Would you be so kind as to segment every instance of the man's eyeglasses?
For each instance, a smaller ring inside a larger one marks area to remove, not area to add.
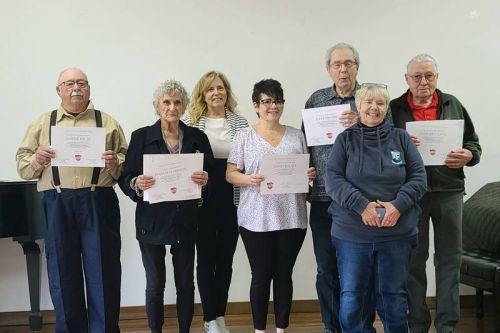
[[[278,100],[266,99],[262,99],[264,100],[260,100],[259,102],[261,105],[270,106],[273,104],[275,104],[277,106],[282,106],[285,102],[285,100]]]
[[[428,73],[430,74],[420,75],[422,74],[412,75],[407,75],[412,78],[415,83],[420,83],[424,77],[427,82],[432,82],[436,79],[437,75],[432,73]]]
[[[352,67],[357,64],[356,63],[355,61],[348,60],[344,62],[335,62],[330,64],[330,67],[337,70],[341,68],[343,64],[347,69],[353,68]]]
[[[72,80],[68,80],[60,83],[58,86],[62,86],[66,88],[73,88],[76,84],[78,88],[84,88],[88,87],[88,81],[84,80],[76,80],[78,81]]]

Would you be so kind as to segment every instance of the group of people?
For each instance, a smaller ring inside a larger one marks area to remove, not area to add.
[[[308,147],[303,131],[281,123],[285,100],[281,83],[272,79],[261,80],[253,86],[252,101],[257,120],[251,126],[236,110],[237,104],[230,84],[224,73],[209,71],[196,84],[190,97],[180,81],[171,80],[161,83],[153,93],[153,106],[158,120],[151,125],[134,130],[128,146],[121,126],[106,113],[96,110],[90,100],[90,86],[86,74],[78,68],[67,68],[59,74],[56,90],[61,99],[60,108],[42,115],[29,126],[16,156],[18,172],[23,179],[38,179],[38,190],[42,191],[47,225],[45,241],[50,292],[56,315],[56,332],[119,332],[121,266],[120,261],[120,211],[113,187],[116,183],[136,204],[136,233],[146,277],[146,311],[151,332],[161,332],[164,323],[165,257],[167,244],[172,254],[179,332],[189,332],[194,310],[194,285],[195,251],[197,282],[202,304],[205,330],[209,333],[228,333],[225,317],[237,239],[241,235],[251,268],[250,300],[255,332],[265,332],[272,282],[276,331],[282,333],[288,328],[293,292],[292,272],[306,234],[307,224],[306,200],[310,202],[310,223],[317,266],[316,286],[325,333],[338,332],[374,332],[373,323],[377,311],[387,332],[428,332],[432,320],[425,302],[427,284],[425,267],[428,256],[430,218],[434,227],[436,280],[437,288],[435,325],[438,332],[453,332],[459,318],[458,288],[461,248],[461,218],[464,190],[464,167],[479,163],[481,148],[470,117],[458,99],[437,89],[438,73],[436,61],[430,55],[420,54],[410,60],[405,77],[409,89],[400,97],[390,101],[387,86],[379,83],[359,84],[356,79],[360,64],[359,54],[352,45],[340,42],[326,52],[326,69],[334,84],[312,94],[305,104],[305,109],[350,103],[350,110],[343,113],[340,119],[346,128],[337,138],[334,144]],[[143,154],[179,154],[203,153],[203,169],[193,173],[190,179],[202,188],[202,199],[151,203],[144,201],[144,191],[155,186],[155,178],[143,172]],[[50,164],[56,153],[50,146],[51,126],[70,127],[104,127],[105,133],[104,168],[55,167]],[[417,148],[421,139],[404,129],[409,120],[464,119],[463,147],[449,153],[443,166],[424,166]],[[312,183],[309,193],[260,195],[260,183],[266,178],[260,174],[262,156],[310,153],[310,166],[304,176]]]

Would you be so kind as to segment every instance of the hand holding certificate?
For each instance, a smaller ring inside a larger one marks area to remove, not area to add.
[[[102,155],[105,150],[105,129],[94,127],[63,127],[51,126],[51,147],[55,152],[55,156],[51,161],[52,166],[81,167],[104,167],[106,162],[102,159]]]
[[[309,154],[290,154],[288,155],[266,155],[261,158],[261,169],[260,174],[264,176],[265,180],[260,183],[260,191],[262,195],[269,194],[298,193],[308,193],[308,182],[307,171],[309,167]]]
[[[423,160],[424,165],[444,165],[446,157],[453,150],[462,148],[463,141],[464,121],[462,120],[437,120],[433,121],[422,121],[406,122],[406,129],[409,134],[417,136],[420,140],[420,144],[418,148]]]
[[[339,105],[306,109],[302,110],[302,114],[305,132],[308,146],[313,146],[333,144],[338,134],[344,131],[345,127],[339,119],[343,112],[350,111],[350,104]]]
[[[189,200],[201,198],[201,187],[193,181],[191,177],[193,173],[198,171],[203,170],[203,154],[198,153],[196,154],[145,154],[143,158],[143,171],[145,175],[154,177],[155,182],[152,187],[144,191],[144,201],[148,201],[151,203],[155,203],[167,201],[174,201]]]

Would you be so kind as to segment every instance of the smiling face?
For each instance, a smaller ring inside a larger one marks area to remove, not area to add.
[[[368,93],[361,101],[358,110],[360,117],[360,122],[366,126],[373,127],[377,126],[383,122],[387,111],[387,102],[385,98],[381,95],[372,93]]]
[[[223,109],[226,103],[227,99],[227,92],[223,82],[219,77],[215,77],[207,88],[204,94],[204,100],[207,106],[208,110],[212,111],[217,110]]]
[[[260,120],[268,122],[274,122],[278,123],[283,111],[284,105],[284,101],[275,99],[275,98],[261,92],[259,102],[254,102],[254,108],[259,117]]]
[[[160,118],[162,123],[167,124],[167,123],[174,124],[178,123],[183,113],[184,113],[185,107],[182,102],[182,98],[178,95],[174,94],[170,94],[166,93],[163,97],[159,99],[157,105],[155,105],[155,109]]]
[[[56,86],[56,90],[61,99],[61,104],[65,110],[74,113],[79,113],[85,111],[89,103],[90,97],[90,88],[87,77],[81,70],[75,68],[71,68],[62,72],[58,80],[58,85]]]

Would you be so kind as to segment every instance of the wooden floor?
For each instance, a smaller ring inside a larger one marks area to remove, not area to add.
[[[463,309],[461,319],[457,329],[457,333],[491,333],[495,332],[495,320],[493,310],[487,310],[485,317],[481,320],[476,319],[475,314],[473,309]],[[293,313],[290,319],[290,326],[287,330],[287,333],[322,333],[322,326],[319,313]],[[228,327],[232,333],[249,333],[254,332],[250,315],[231,315],[226,317],[226,322]],[[149,333],[146,319],[129,319],[120,321],[121,332]],[[0,332],[4,333],[24,333],[29,332],[28,326],[5,326],[0,328]],[[176,321],[172,318],[167,318],[163,332],[168,333],[172,333],[177,332]],[[196,316],[193,320],[191,333],[203,333],[202,326],[202,317]],[[54,332],[54,325],[48,324],[43,327],[42,333],[50,333]],[[272,316],[269,316],[268,323],[267,332],[275,332]],[[383,332],[382,324],[378,319],[375,325],[377,332]],[[435,333],[435,329],[432,327],[429,333]]]

